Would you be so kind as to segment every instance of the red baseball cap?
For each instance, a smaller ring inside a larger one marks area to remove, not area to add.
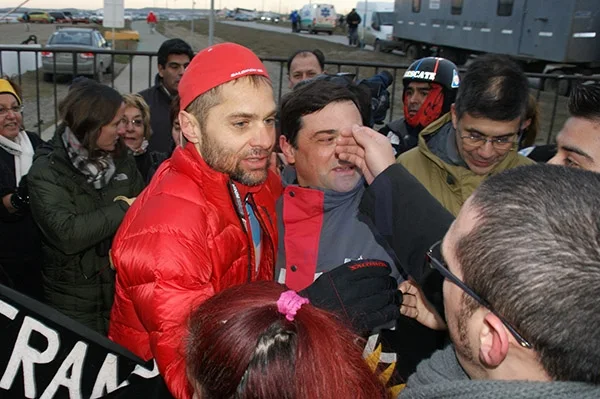
[[[233,43],[220,43],[207,48],[195,55],[185,72],[179,83],[180,109],[184,110],[192,101],[202,94],[220,85],[244,76],[253,75],[260,75],[270,79],[265,66],[251,50],[243,46]]]

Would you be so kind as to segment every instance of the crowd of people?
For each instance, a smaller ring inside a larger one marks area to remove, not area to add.
[[[325,58],[321,50],[294,51],[287,63],[290,91],[277,105],[266,67],[251,50],[233,43],[216,44],[195,54],[181,39],[169,39],[158,50],[158,73],[154,86],[137,94],[123,94],[92,80],[76,78],[59,105],[60,120],[53,139],[46,143],[23,127],[21,89],[9,79],[0,79],[0,283],[53,307],[146,360],[154,359],[171,396],[177,398],[504,398],[544,397],[593,398],[600,396],[600,354],[595,336],[600,320],[594,303],[600,272],[600,83],[581,83],[571,90],[568,118],[557,137],[557,148],[547,166],[517,152],[535,143],[540,115],[523,71],[512,59],[497,55],[478,56],[463,74],[444,58],[429,57],[414,62],[403,75],[404,117],[373,130],[369,96],[350,79],[323,79]]]

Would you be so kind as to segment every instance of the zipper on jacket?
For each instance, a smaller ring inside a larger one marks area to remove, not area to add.
[[[273,258],[273,278],[275,278],[276,251],[275,250],[274,237],[271,236],[268,229],[266,229],[266,224],[260,216],[260,211],[256,215],[262,230],[266,232],[265,236],[269,238],[268,239],[271,249]],[[270,216],[265,206],[261,206],[261,208],[267,217],[272,230],[275,230]],[[259,209],[256,205],[255,201],[253,196],[250,196],[250,203],[257,212]],[[262,256],[261,261],[262,263]]]
[[[235,209],[242,228],[248,241],[248,265],[247,282],[252,282],[252,250],[250,247],[250,243],[251,239],[248,238],[248,232],[245,208],[244,208],[241,197],[237,188],[231,179],[228,183],[229,192]]]

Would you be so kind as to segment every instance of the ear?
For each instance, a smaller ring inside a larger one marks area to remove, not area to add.
[[[296,149],[288,142],[285,136],[281,135],[279,140],[280,142],[280,147],[285,157],[286,161],[289,165],[294,165],[295,163],[295,153]]]
[[[482,327],[479,334],[480,344],[480,350],[479,357],[481,362],[487,367],[494,368],[500,365],[505,359],[508,353],[509,343],[509,334],[501,320],[497,316],[490,312],[484,317]]]
[[[292,81],[290,76],[288,74],[288,85],[289,89],[293,89],[293,86]]]
[[[180,111],[178,115],[180,126],[181,131],[183,135],[187,141],[193,143],[197,147],[201,146],[202,137],[200,125],[195,116],[185,111]]]
[[[523,130],[527,129],[531,124],[532,120],[530,119],[525,119],[527,120],[523,121],[520,128]]]
[[[161,78],[163,78],[164,70],[165,72],[165,67],[162,65],[158,64],[157,69],[158,67],[158,73]]]
[[[455,104],[453,104],[452,103],[451,108],[452,124],[455,130],[457,128],[458,118],[456,113]]]

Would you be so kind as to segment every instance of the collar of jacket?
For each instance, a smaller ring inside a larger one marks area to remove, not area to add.
[[[486,380],[470,379],[458,362],[453,345],[449,345],[445,349],[437,351],[428,359],[421,362],[417,367],[416,372],[411,375],[406,386],[400,393],[397,399],[459,399],[477,399],[485,397],[491,399],[509,399],[548,398],[562,399],[581,398],[599,398],[600,389],[597,385],[582,382],[568,381],[538,381],[516,380]]]
[[[314,187],[303,187],[297,184],[297,176],[295,168],[291,166],[287,166],[282,173],[282,184],[284,188],[285,199],[288,196],[290,192],[302,192],[303,198],[317,196],[315,197],[323,198],[323,208],[319,209],[319,212],[326,212],[348,203],[348,202],[361,197],[365,189],[365,181],[363,177],[361,177],[355,187],[347,192],[338,192],[333,190]],[[309,202],[305,202],[306,207],[311,206]]]
[[[206,163],[197,150],[193,143],[187,143],[185,148],[177,147],[173,153],[171,160],[171,165],[175,168],[183,172],[199,185],[204,185],[215,184],[225,186],[231,179],[229,175],[224,173],[219,172],[213,169]],[[254,186],[249,186],[233,181],[238,190],[242,199],[251,193],[257,193],[263,188],[264,183]]]
[[[453,177],[455,181],[460,181],[466,176],[478,176],[467,168],[461,166],[451,165],[443,161],[430,150],[427,143],[430,137],[438,133],[445,124],[452,123],[452,119],[451,112],[448,112],[428,126],[420,133],[418,144],[419,151],[441,169],[444,170]],[[514,150],[508,153],[504,160],[497,164],[487,175],[490,176],[505,170],[516,164],[518,156],[518,152]]]

